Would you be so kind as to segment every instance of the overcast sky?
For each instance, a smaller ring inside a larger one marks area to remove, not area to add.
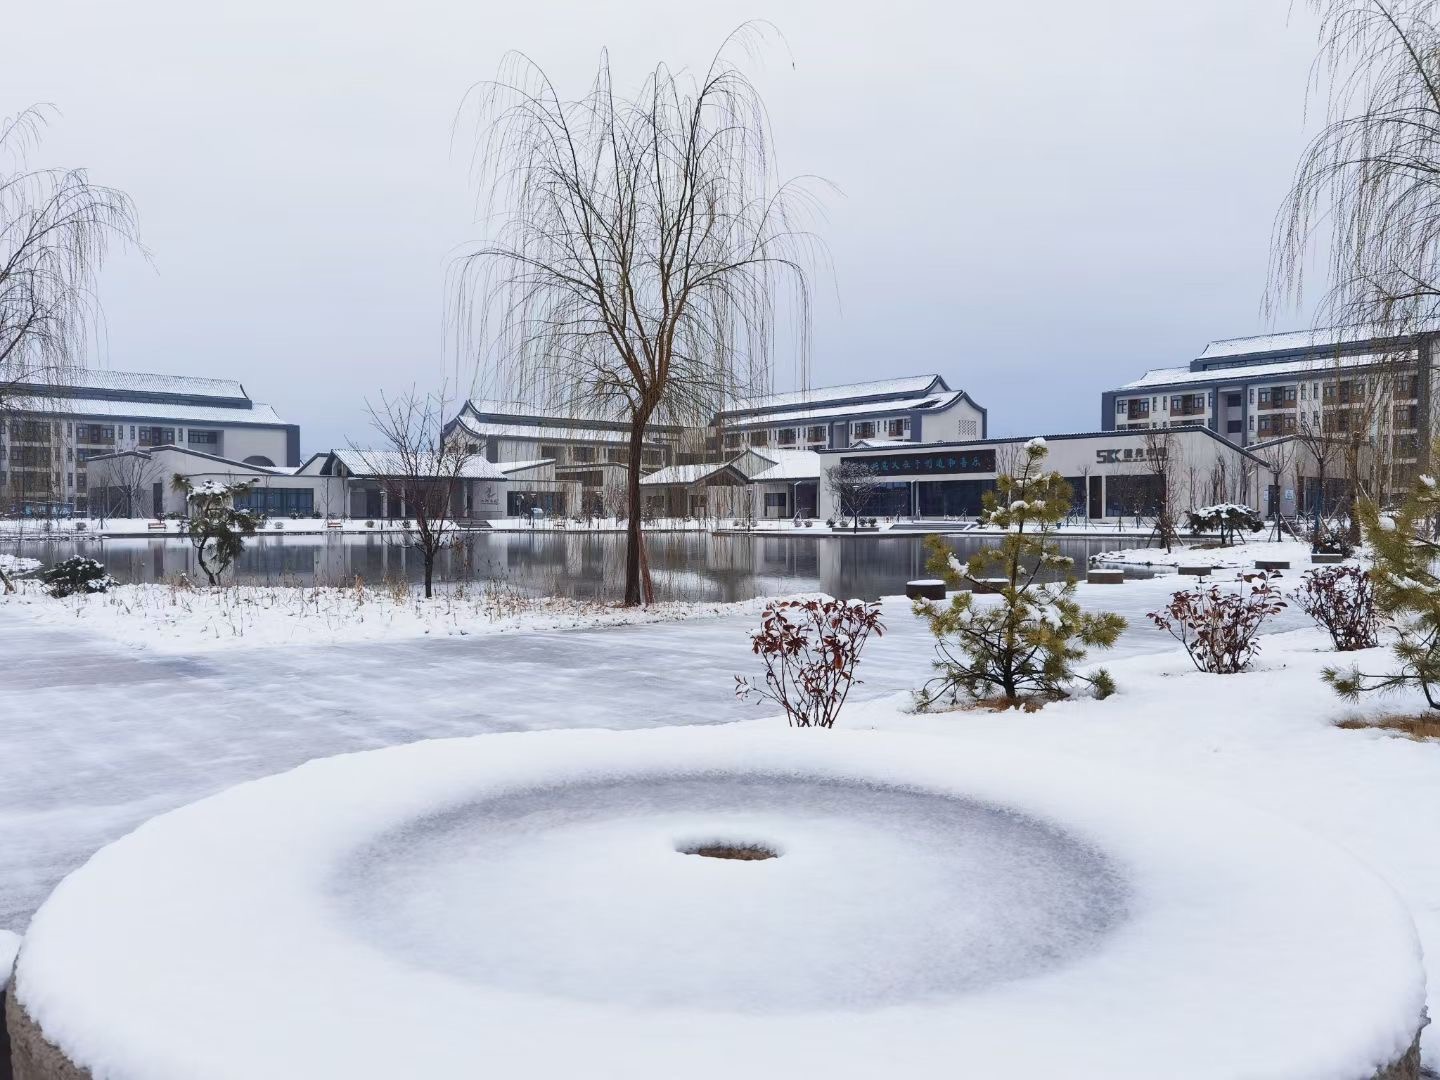
[[[781,172],[819,174],[839,187],[821,229],[835,264],[815,313],[813,384],[936,371],[990,409],[992,435],[1095,429],[1101,391],[1152,367],[1186,363],[1211,339],[1271,330],[1260,314],[1271,222],[1305,137],[1304,94],[1315,26],[1286,0],[946,2],[848,5],[829,0],[775,0],[752,8],[630,0],[498,3],[421,0],[382,5],[364,0],[69,0],[65,3],[8,5],[0,114],[45,101],[63,110],[34,162],[82,166],[134,196],[153,261],[116,259],[101,278],[108,340],[96,363],[111,368],[236,378],[301,428],[305,452],[366,438],[363,399],[379,389],[434,384],[448,369],[445,270],[458,249],[479,239],[463,157],[451,153],[450,124],[467,86],[494,74],[506,49],[530,53],[566,92],[582,92],[607,46],[620,83],[633,84],[658,60],[702,66],[724,34],[747,17],[769,18],[783,31],[790,50],[772,49],[753,72],[770,108]],[[775,389],[792,388],[795,366],[780,356]],[[1294,312],[1274,329],[1307,324],[1308,313]]]

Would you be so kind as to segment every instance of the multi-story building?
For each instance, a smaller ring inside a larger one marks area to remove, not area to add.
[[[173,445],[262,467],[300,465],[299,428],[280,419],[271,406],[252,400],[239,381],[130,372],[80,370],[66,373],[63,380],[25,382],[13,388],[0,415],[0,513],[86,512],[88,483],[87,464],[90,459],[127,450]]]
[[[820,450],[845,448],[862,443],[891,442],[925,442],[984,438],[987,434],[987,411],[972,401],[964,391],[951,390],[941,375],[928,375],[843,385],[756,398],[716,414],[713,424],[721,452],[737,453],[747,448]]]
[[[1185,367],[1153,369],[1138,379],[1102,394],[1102,428],[1110,430],[1204,427],[1244,447],[1303,432],[1349,440],[1359,435],[1376,450],[1376,460],[1388,464],[1392,480],[1401,480],[1427,456],[1434,394],[1436,332],[1381,336],[1351,327],[1215,341]]]

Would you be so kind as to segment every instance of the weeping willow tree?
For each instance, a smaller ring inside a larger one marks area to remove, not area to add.
[[[115,189],[94,184],[82,168],[31,168],[27,159],[37,146],[51,110],[34,106],[8,118],[0,118],[0,425],[17,413],[46,414],[45,388],[64,385],[72,371],[85,363],[90,330],[96,315],[96,276],[113,243],[136,243],[136,214],[129,197]],[[15,476],[43,477],[44,490],[25,493],[53,498],[53,471],[60,461],[48,458],[32,471],[10,470],[13,485],[23,491],[32,481],[14,481]],[[42,448],[48,455],[61,453],[47,434]],[[11,587],[1,568],[0,584]]]
[[[1320,322],[1354,329],[1355,336],[1397,339],[1435,327],[1440,311],[1440,4],[1435,0],[1305,0],[1320,17],[1318,54],[1312,69],[1311,96],[1323,105],[1323,127],[1303,152],[1275,225],[1267,306],[1270,313],[1305,302],[1308,266],[1319,240],[1325,253],[1325,284],[1316,306]],[[1366,376],[1359,399],[1346,404],[1343,418],[1325,431],[1345,443],[1345,465],[1353,497],[1363,494],[1359,447],[1373,429],[1384,429],[1393,383],[1413,368],[1410,344],[1400,340],[1394,349],[1382,349]],[[1421,469],[1428,465],[1431,432],[1421,432],[1417,443]],[[1333,378],[1344,378],[1337,363]]]
[[[642,573],[641,470],[647,430],[654,425],[704,426],[725,405],[768,386],[778,325],[792,330],[803,384],[810,323],[810,266],[822,250],[806,225],[816,202],[805,180],[780,181],[772,162],[772,136],[762,99],[730,55],[754,45],[761,29],[748,25],[733,33],[699,77],[657,65],[632,95],[617,89],[607,56],[585,95],[567,100],[538,66],[523,56],[508,57],[497,80],[475,88],[468,103],[476,115],[474,165],[488,237],[457,263],[462,340],[484,348],[491,375],[513,392],[550,411],[575,418],[621,419],[628,424],[627,485],[628,505],[624,600],[628,606],[650,601],[647,578]]]

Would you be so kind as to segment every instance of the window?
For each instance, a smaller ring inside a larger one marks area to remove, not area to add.
[[[156,446],[173,444],[175,440],[174,428],[148,427],[142,427],[139,431],[139,446]]]
[[[1271,392],[1269,387],[1260,389],[1259,394],[1259,403],[1263,406],[1270,404]]]
[[[613,463],[624,464],[628,462],[629,454],[628,449],[624,448],[608,448],[606,454],[606,461]]]
[[[763,447],[768,445],[768,432],[763,430],[751,431],[749,437],[749,445]]]
[[[858,440],[869,439],[873,439],[876,435],[876,424],[872,421],[867,421],[863,422],[857,422],[852,424],[852,439]]]
[[[794,427],[777,429],[776,434],[776,441],[778,446],[794,446],[797,441],[797,432]]]
[[[541,458],[562,461],[564,456],[562,447],[555,445],[546,445],[542,444],[539,448],[539,454]]]
[[[766,511],[774,511],[783,514],[786,508],[787,496],[785,492],[766,492],[764,496],[764,504]]]
[[[1232,419],[1227,421],[1227,434],[1235,434],[1242,431],[1242,422],[1238,419]]]
[[[656,450],[648,450],[643,452],[642,457],[642,464],[646,466],[654,466],[658,467],[664,464],[664,455],[662,451]]]
[[[596,461],[595,448],[590,446],[572,446],[570,449],[570,460],[574,463],[582,463],[587,464]]]
[[[886,435],[893,438],[902,438],[908,435],[909,427],[909,421],[906,417],[905,418],[891,419],[886,422]]]
[[[238,509],[250,509],[269,515],[282,515],[293,514],[308,515],[314,512],[314,491],[309,488],[253,488],[234,497],[234,506]]]
[[[219,440],[219,432],[190,429],[187,434],[187,440],[190,445],[217,445]]]
[[[823,425],[816,425],[807,428],[807,441],[813,443],[822,443],[828,441],[827,428]]]
[[[48,423],[28,420],[23,421],[17,420],[11,422],[10,432],[12,440],[31,442],[48,443],[50,439],[50,429]]]
[[[1116,415],[1124,415],[1127,410],[1127,405],[1126,401],[1117,398],[1116,405]]]
[[[75,437],[77,442],[84,443],[98,443],[110,445],[114,443],[115,437],[115,429],[113,425],[79,424],[75,428]]]
[[[724,440],[724,444],[727,449],[739,449],[743,441],[743,436],[739,433],[726,433]]]

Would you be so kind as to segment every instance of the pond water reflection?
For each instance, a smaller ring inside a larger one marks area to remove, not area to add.
[[[868,599],[901,593],[907,580],[925,576],[923,538],[915,535],[856,538],[720,535],[697,533],[653,533],[647,540],[650,567],[658,599],[719,602],[811,591]],[[624,536],[617,533],[470,533],[457,547],[442,554],[436,576],[439,581],[464,582],[503,581],[527,594],[615,599],[623,589]],[[245,583],[350,584],[358,577],[371,584],[388,579],[420,580],[422,569],[418,553],[380,536],[330,535],[263,536],[250,541],[229,579]],[[112,575],[122,582],[162,581],[183,574],[202,579],[192,546],[178,539],[127,538],[83,541],[28,541],[5,549],[49,564],[77,553],[103,561]],[[1066,538],[1060,546],[1082,569],[1091,553],[1135,545],[1138,541]],[[963,557],[988,542],[981,537],[951,537],[947,539]]]

